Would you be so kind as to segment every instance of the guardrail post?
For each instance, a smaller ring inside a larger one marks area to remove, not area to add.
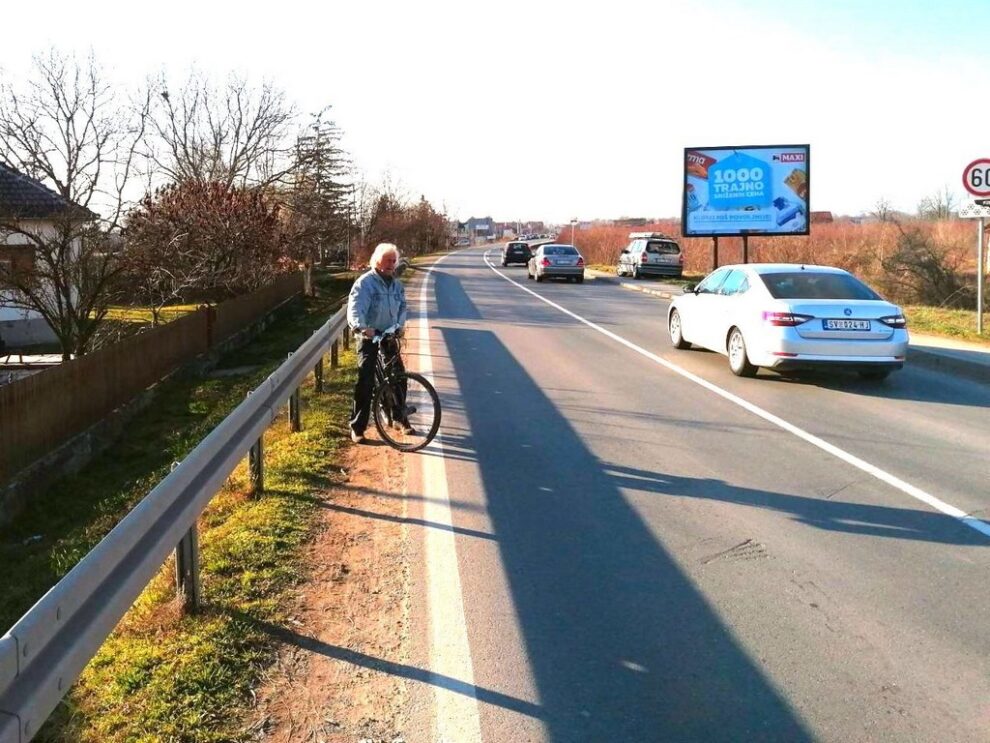
[[[331,368],[334,369],[338,368],[339,362],[338,356],[339,354],[339,342],[336,340],[334,340],[331,346]]]
[[[183,609],[191,614],[198,611],[201,601],[201,590],[200,581],[198,531],[195,523],[180,541],[176,549],[176,578],[177,590],[183,597]]]
[[[180,540],[175,551],[175,566],[176,588],[177,593],[183,596],[183,608],[185,612],[194,613],[200,608],[201,599],[198,534],[197,524],[193,524],[191,528]],[[179,462],[173,462],[171,466],[172,472],[179,466]]]
[[[259,438],[257,442],[249,449],[249,462],[251,493],[256,495],[261,494],[264,490],[264,474],[263,451],[263,438]]]
[[[300,394],[299,387],[292,394],[289,399],[289,409],[290,429],[293,433],[301,431]]]
[[[323,392],[324,355],[322,352],[314,370],[315,387],[315,391],[318,395]],[[314,335],[320,332],[315,330]]]
[[[342,335],[342,344],[344,349],[349,349],[350,345],[350,331],[349,327],[345,325]]]
[[[264,490],[263,432],[258,440],[250,447],[248,456],[249,462],[250,491],[252,495],[260,495]],[[246,394],[250,397],[250,391]]]
[[[299,432],[301,428],[300,399],[300,388],[297,387],[290,396],[288,410],[290,429],[293,432]],[[290,352],[287,356],[290,360],[293,354]]]

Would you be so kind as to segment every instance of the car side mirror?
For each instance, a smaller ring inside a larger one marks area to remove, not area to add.
[[[689,283],[684,286],[683,292],[684,294],[691,293],[696,293],[697,285],[694,283]]]

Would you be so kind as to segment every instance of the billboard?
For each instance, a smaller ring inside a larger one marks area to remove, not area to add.
[[[809,235],[810,144],[763,146],[686,148],[684,155],[684,186],[682,206],[682,232],[685,237],[759,235]]]

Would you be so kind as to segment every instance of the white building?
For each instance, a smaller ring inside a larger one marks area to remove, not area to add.
[[[15,293],[2,285],[5,270],[32,270],[38,259],[37,250],[31,239],[31,235],[42,237],[56,234],[56,220],[64,219],[67,212],[72,211],[91,217],[90,213],[62,197],[39,182],[0,161],[0,341],[9,348],[56,341],[56,337],[50,326],[38,312],[17,306]],[[80,247],[78,238],[72,242],[72,249],[78,251]]]

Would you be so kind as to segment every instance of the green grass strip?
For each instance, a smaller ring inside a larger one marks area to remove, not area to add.
[[[976,311],[920,306],[908,306],[904,308],[908,323],[909,331],[954,338],[979,343],[990,344],[990,313],[985,313],[983,334],[977,333]]]
[[[284,415],[266,434],[266,493],[258,499],[247,498],[246,468],[242,464],[221,493],[216,496],[200,521],[201,568],[204,608],[197,616],[183,616],[175,599],[173,566],[169,562],[144,592],[36,739],[52,741],[232,741],[244,739],[240,723],[251,689],[273,657],[274,643],[256,622],[280,622],[288,593],[305,572],[300,549],[312,532],[315,506],[307,496],[330,485],[346,430],[354,377],[353,353],[342,353],[338,373],[325,369],[325,392],[317,396],[310,380],[302,391],[304,431],[291,435]],[[178,378],[165,382],[151,406],[132,421],[123,440],[76,476],[63,479],[35,501],[13,525],[0,532],[0,560],[4,566],[4,591],[0,593],[0,623],[6,629],[86,554],[187,453],[329,317],[331,304],[345,293],[354,275],[317,277],[322,299],[309,299],[287,312],[253,343],[224,357],[220,368],[244,370],[236,375],[206,379]]]

